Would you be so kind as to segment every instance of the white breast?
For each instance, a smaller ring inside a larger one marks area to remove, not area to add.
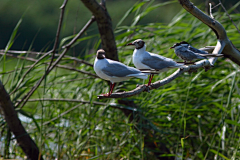
[[[97,59],[96,57],[94,64],[94,70],[99,77],[106,80],[110,80],[109,77],[110,76],[108,76],[102,72],[102,69],[107,66],[108,62],[106,59]]]
[[[137,69],[153,69],[144,64],[142,62],[143,59],[145,54],[146,54],[148,53],[144,53],[147,51],[140,49],[135,49],[133,53],[133,58],[132,56],[133,60],[133,63]]]

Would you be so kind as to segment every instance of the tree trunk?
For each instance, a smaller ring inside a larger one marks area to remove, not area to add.
[[[10,129],[13,133],[15,137],[17,140],[18,144],[22,149],[26,155],[28,159],[33,160],[43,160],[42,156],[40,155],[39,150],[37,146],[33,140],[31,138],[24,128],[21,122],[18,117],[17,112],[16,112],[12,103],[9,95],[6,91],[1,81],[0,82],[0,106],[2,110],[6,121]]]
[[[84,4],[92,13],[96,19],[101,39],[102,48],[104,49],[106,53],[106,57],[110,59],[117,60],[118,62],[118,56],[116,44],[114,35],[113,31],[111,18],[107,11],[107,9],[103,6],[97,3],[97,1],[93,0],[81,0]]]

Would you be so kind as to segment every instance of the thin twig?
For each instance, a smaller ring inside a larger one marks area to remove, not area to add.
[[[68,1],[69,0],[64,0],[64,1],[61,7],[60,6],[61,11],[59,19],[58,27],[57,29],[55,41],[52,51],[52,57],[50,63],[47,68],[46,71],[47,73],[49,70],[49,69],[51,66],[54,60],[54,57],[56,49],[57,48],[60,34],[63,20],[65,8]]]
[[[209,3],[209,12],[212,19],[214,19],[214,17],[212,13],[212,5],[213,4]]]
[[[41,83],[45,78],[55,67],[60,61],[70,48],[77,40],[88,28],[95,20],[95,19],[93,16],[82,29],[73,40],[69,42],[65,47],[64,45],[64,49],[62,53],[49,69],[42,77],[32,88],[22,99],[19,103],[16,104],[16,108],[17,106],[18,108],[21,103],[23,104],[19,107],[22,108],[24,106],[30,97],[35,91],[39,86]]]
[[[91,77],[86,77],[84,78],[79,78],[67,80],[64,81],[54,82],[49,83],[48,85],[52,85],[65,83],[77,81],[84,80],[88,79],[88,80],[93,78]]]
[[[42,52],[26,51],[21,51],[9,50],[5,53],[20,54],[30,54],[39,55],[43,55],[46,53]],[[63,56],[68,59],[73,60],[77,62],[85,64],[89,66],[93,67],[93,64],[90,63],[84,60],[74,57],[67,55]],[[4,50],[0,50],[0,54],[2,55],[6,52]],[[60,54],[56,54],[56,52],[54,56],[58,56],[59,58]],[[19,57],[21,56],[17,57],[15,58],[21,58]],[[49,55],[51,55],[50,53]]]
[[[74,102],[79,103],[88,104],[92,103],[90,104],[101,105],[106,105],[106,103],[93,101],[94,102],[81,100],[75,99],[71,99],[57,98],[39,98],[37,99],[29,99],[28,102],[32,102],[43,101],[55,101]],[[22,100],[17,101],[19,102]]]
[[[79,72],[84,74],[89,75],[96,78],[99,78],[97,75],[90,72],[79,70],[75,68],[63,65],[56,65],[56,67],[57,67],[70,70],[73,71]]]
[[[228,13],[226,9],[223,5],[221,1],[222,0],[219,0],[220,5],[221,5],[225,12],[228,16],[229,18],[232,22],[236,28],[239,33],[240,33],[240,31],[237,26],[232,19]]]
[[[99,78],[97,75],[90,72],[80,70],[69,66],[63,65],[56,65],[56,67],[60,68],[74,71],[85,74],[92,76],[96,78]],[[6,53],[5,55],[10,57],[26,60],[36,62],[37,60],[33,58],[26,57],[13,55],[13,54]],[[10,95],[14,93],[18,88],[17,89],[15,88],[10,94]],[[51,63],[47,62],[42,63],[44,64],[48,64],[48,65]],[[25,68],[29,68],[32,66],[25,66],[27,67],[23,67]],[[10,72],[17,71],[15,70],[11,71],[7,72],[9,73]],[[2,55],[5,53],[1,53],[0,51],[0,55]]]
[[[53,55],[51,56],[54,57],[54,54],[56,50],[58,43],[61,29],[64,15],[65,8],[68,1],[69,0],[64,0],[64,1],[61,7],[60,6],[61,12],[59,19],[59,22],[57,31],[54,45],[52,51]]]
[[[10,95],[16,91],[19,87],[20,85],[23,81],[29,72],[33,69],[35,65],[41,61],[43,59],[48,56],[51,52],[52,51],[50,51],[46,53],[36,61],[35,62],[35,63],[31,65],[31,66],[24,74],[19,81],[17,85],[14,90],[10,93]]]

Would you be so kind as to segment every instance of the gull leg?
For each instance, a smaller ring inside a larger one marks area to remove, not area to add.
[[[150,74],[149,79],[149,81],[147,86],[150,86],[152,79],[154,75],[155,74]]]
[[[114,82],[111,86],[110,93],[109,91],[109,96],[112,94],[115,84]]]

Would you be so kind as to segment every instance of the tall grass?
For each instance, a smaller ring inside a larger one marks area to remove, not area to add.
[[[214,68],[206,72],[200,68],[197,73],[186,73],[169,84],[148,93],[144,92],[139,95],[123,99],[127,101],[134,101],[137,107],[119,104],[117,99],[108,99],[98,100],[97,95],[108,92],[108,84],[103,80],[84,74],[59,68],[50,73],[42,84],[23,108],[17,109],[20,117],[31,137],[33,137],[45,159],[153,159],[162,158],[155,156],[161,154],[160,146],[164,144],[171,152],[160,156],[197,159],[221,159],[240,159],[239,144],[239,117],[240,107],[239,67],[226,58],[219,58]],[[133,48],[124,46],[129,42],[139,38],[144,39],[147,45],[147,50],[179,61],[173,51],[168,48],[175,43],[184,40],[199,48],[208,45],[216,45],[216,37],[210,29],[188,13],[182,10],[173,19],[170,24],[152,23],[145,25],[138,25],[138,21],[153,9],[159,9],[166,4],[153,5],[146,2],[141,2],[134,5],[119,22],[115,30],[120,62],[133,66],[131,59]],[[2,66],[6,66],[0,74],[1,78],[5,82],[5,86],[9,93],[13,91],[26,70],[26,66],[33,63],[21,60],[6,58],[5,60],[1,59]],[[31,88],[44,73],[46,69],[46,62],[50,62],[51,56],[49,56],[32,69],[20,85],[21,87],[10,97],[15,105]],[[7,125],[1,115],[0,125],[2,130],[1,134],[0,153],[4,156],[4,150],[8,149],[9,153],[4,157],[24,157],[24,154],[17,145],[14,137],[8,140]],[[222,23],[227,30],[230,39],[236,47],[240,47],[239,36],[227,16],[216,13],[215,18]],[[115,87],[114,91],[135,89],[136,85],[144,82],[138,79],[131,79]],[[77,63],[77,69],[94,73],[93,68],[87,65]],[[133,14],[135,18],[130,26],[121,25],[123,21]],[[164,78],[175,70],[154,76],[153,82]],[[84,56],[86,61],[93,63],[95,53]],[[72,65],[73,61],[68,58],[61,61],[61,65]],[[154,151],[147,148],[147,143],[152,143],[155,147]],[[132,112],[133,120],[130,115],[127,117],[122,110]],[[97,50],[100,42],[96,42],[95,46],[87,49]],[[78,41],[91,41],[92,37],[86,37]],[[4,140],[10,141],[10,145],[3,145]],[[232,14],[233,19],[237,22],[235,18],[240,14]],[[87,102],[81,103],[72,100],[82,100]],[[147,136],[153,141],[144,141]],[[62,45],[68,39],[62,39]],[[73,99],[65,101],[60,99]],[[95,102],[103,102],[98,104]]]

